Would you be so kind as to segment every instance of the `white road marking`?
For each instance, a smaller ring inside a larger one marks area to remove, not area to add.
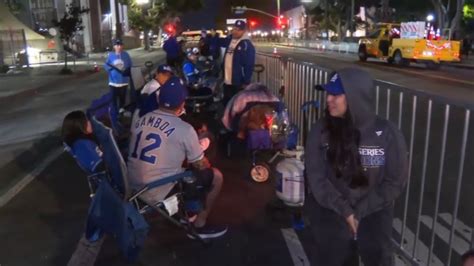
[[[416,258],[421,261],[422,265],[438,266],[442,266],[444,265],[438,257],[434,254],[432,255],[430,263],[427,263],[429,253],[429,249],[420,239],[417,243]],[[404,239],[402,247],[410,254],[411,254],[414,248],[414,242],[415,236],[413,232],[406,227],[405,232]],[[395,218],[393,222],[393,227],[400,235],[402,227],[402,222],[399,218]]]
[[[102,245],[105,238],[103,237],[97,241],[92,243],[87,240],[83,234],[79,242],[67,265],[68,266],[90,266],[94,265],[96,260],[98,256]]]
[[[464,254],[468,249],[469,251],[469,246],[468,242],[461,238],[455,234],[454,234],[453,238],[452,247],[455,252],[460,255]],[[450,230],[436,221],[436,227],[435,234],[440,238],[447,244],[449,244],[449,242]],[[424,215],[422,216],[421,217],[421,222],[431,230],[432,228],[433,219],[428,216]]]
[[[468,226],[458,219],[456,219],[455,224],[455,231],[460,235],[465,238],[466,241],[470,241],[470,240],[472,236],[472,228],[468,227]],[[449,225],[451,225],[452,221],[452,215],[449,213],[442,213],[438,215],[441,219]]]
[[[0,207],[4,206],[34,179],[48,166],[55,160],[63,153],[63,148],[57,148],[47,155],[47,157],[34,169],[26,175],[11,188],[7,192],[0,196]]]
[[[309,266],[310,264],[303,247],[296,233],[293,228],[288,228],[284,229],[281,229],[282,233],[291,256],[293,261],[294,266]]]

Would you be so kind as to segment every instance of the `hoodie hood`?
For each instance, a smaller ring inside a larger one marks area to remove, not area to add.
[[[348,105],[348,109],[350,110],[355,127],[359,129],[362,129],[374,123],[376,116],[374,109],[374,83],[372,78],[369,73],[361,69],[355,68],[345,68],[337,72],[342,82]]]

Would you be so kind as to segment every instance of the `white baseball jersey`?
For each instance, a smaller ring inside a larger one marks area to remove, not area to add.
[[[185,159],[190,163],[198,161],[202,159],[204,154],[199,142],[197,134],[192,126],[182,120],[176,115],[158,110],[147,114],[141,118],[136,120],[131,129],[131,137],[128,161],[128,171],[131,187],[138,188],[153,181],[176,174],[183,172],[182,164]],[[170,191],[174,184],[159,187],[163,198]]]
[[[153,79],[146,83],[141,92],[141,94],[146,94],[150,95],[151,94],[159,89],[161,85],[154,79]],[[157,97],[159,94],[159,92],[157,92]]]

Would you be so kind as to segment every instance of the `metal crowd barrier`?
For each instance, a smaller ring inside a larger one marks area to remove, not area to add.
[[[410,89],[376,79],[374,91],[375,102],[373,107],[378,115],[395,123],[404,134],[409,150],[409,177],[406,191],[396,200],[395,215],[393,227],[393,242],[399,258],[409,265],[460,265],[461,255],[468,250],[474,248],[474,204],[474,136],[470,128],[473,118],[470,113],[474,108],[474,103],[455,101],[425,92]],[[287,105],[291,121],[301,129],[306,128],[310,130],[312,124],[323,115],[326,104],[325,93],[314,90],[314,85],[326,82],[331,71],[313,64],[283,59],[275,55],[257,54],[257,63],[263,65],[266,70],[261,77],[261,82],[280,95]],[[311,100],[317,100],[321,103],[319,109],[310,111],[307,122],[303,120],[303,114],[300,108],[303,103]],[[304,133],[300,129],[299,145],[304,145]]]

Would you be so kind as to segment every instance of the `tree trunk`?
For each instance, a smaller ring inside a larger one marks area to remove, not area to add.
[[[341,30],[342,25],[340,24],[342,24],[340,19],[338,19],[337,22],[337,27],[336,25],[337,33],[337,38],[338,42],[341,42],[342,40],[342,28]]]
[[[68,69],[68,63],[67,56],[68,58],[67,51],[66,50],[64,51],[65,55],[65,64],[64,69]]]
[[[390,17],[390,8],[389,4],[390,0],[382,0],[381,3],[381,14],[382,12],[381,21],[384,22],[391,22],[389,21]]]
[[[453,37],[457,39],[461,39],[460,38],[458,31],[460,30],[460,24],[463,12],[463,8],[464,6],[465,0],[457,0],[456,8],[456,12],[455,15],[452,20],[451,23],[449,38],[450,39],[454,38]]]
[[[444,35],[444,30],[450,26],[448,25],[446,25],[447,19],[447,15],[448,11],[444,4],[442,0],[431,0],[431,2],[435,8],[436,10],[437,16],[435,20],[437,23],[438,28],[441,30],[443,35]]]
[[[144,31],[144,44],[145,48],[143,48],[147,51],[151,50],[150,49],[149,37],[148,35],[150,31],[149,29],[145,28]]]

